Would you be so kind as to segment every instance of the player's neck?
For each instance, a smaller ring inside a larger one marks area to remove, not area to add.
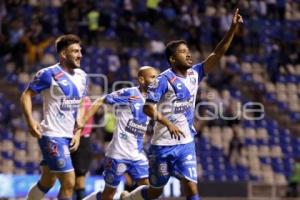
[[[145,97],[147,94],[147,88],[145,88],[141,86],[138,87],[138,88],[141,94]]]
[[[187,77],[187,69],[179,69],[176,67],[172,67],[172,70],[177,76],[185,78]]]
[[[74,74],[74,69],[70,67],[66,66],[67,65],[61,62],[60,65],[62,69],[66,72],[70,74]]]

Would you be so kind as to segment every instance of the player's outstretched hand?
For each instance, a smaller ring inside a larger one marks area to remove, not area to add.
[[[174,124],[170,123],[167,127],[171,135],[171,139],[172,138],[180,140],[181,135],[182,136],[185,137],[184,133],[176,126]]]
[[[29,123],[29,128],[30,134],[34,137],[38,138],[39,140],[42,136],[42,130],[40,125],[37,121],[33,121]]]
[[[80,142],[80,135],[81,129],[77,129],[71,141],[70,146],[70,151],[73,152],[77,150]]]
[[[241,23],[243,23],[243,18],[242,17],[239,13],[239,9],[237,8],[233,16],[232,21],[232,26],[236,26],[240,24]]]

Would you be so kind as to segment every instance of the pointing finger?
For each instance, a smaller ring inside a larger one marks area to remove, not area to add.
[[[235,14],[236,16],[239,12],[239,8],[237,8],[235,12]]]

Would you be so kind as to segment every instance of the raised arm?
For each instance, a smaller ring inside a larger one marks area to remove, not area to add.
[[[155,105],[148,102],[144,105],[143,110],[143,112],[152,119],[159,122],[165,126],[167,127],[170,132],[172,139],[174,136],[174,139],[178,138],[180,141],[180,136],[181,136],[185,137],[182,131],[166,118],[156,109]]]
[[[240,23],[243,23],[243,19],[241,15],[239,13],[239,9],[236,9],[234,16],[233,16],[231,25],[229,30],[226,34],[221,41],[210,55],[205,59],[203,63],[204,65],[204,69],[205,73],[211,72],[214,67],[225,53],[229,47],[236,32]]]
[[[77,118],[78,120],[78,122],[77,122],[80,128],[83,128],[86,123],[97,111],[104,103],[104,97],[103,97],[96,99],[91,106],[87,111],[83,111],[85,110],[83,109],[80,111],[81,113],[79,117]],[[84,107],[83,104],[82,107]]]
[[[38,122],[34,120],[33,116],[32,115],[32,98],[35,94],[35,92],[29,89],[26,89],[22,94],[20,101],[21,105],[25,118],[27,124],[29,129],[30,133],[33,137],[40,138],[42,137],[41,128]]]

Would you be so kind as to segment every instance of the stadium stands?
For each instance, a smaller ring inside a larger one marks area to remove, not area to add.
[[[149,12],[143,3],[131,2],[133,9],[127,10],[121,1],[95,1],[91,4],[80,1],[59,2],[57,6],[49,2],[44,5],[32,5],[28,3],[22,3],[16,6],[12,3],[3,4],[0,10],[2,18],[2,40],[0,55],[1,70],[0,119],[0,173],[11,174],[37,174],[39,169],[39,161],[41,157],[36,140],[29,135],[22,119],[18,99],[20,92],[24,90],[33,72],[55,62],[55,49],[46,42],[61,33],[70,32],[80,35],[84,40],[84,57],[81,65],[87,73],[108,74],[108,86],[111,87],[113,82],[119,80],[134,80],[137,66],[150,65],[163,70],[169,66],[160,50],[160,43],[176,38],[184,38],[190,43],[195,60],[206,56],[219,40],[227,26],[226,21],[234,7],[239,6],[245,19],[245,23],[228,54],[220,64],[220,70],[210,76],[199,86],[200,93],[197,102],[205,101],[218,103],[222,106],[217,111],[218,117],[223,110],[226,116],[237,116],[237,120],[212,120],[196,125],[199,133],[196,140],[200,179],[210,181],[249,181],[271,184],[286,185],[294,164],[294,159],[300,157],[300,70],[299,39],[300,18],[298,1],[285,1],[285,14],[282,20],[279,10],[275,12],[269,10],[265,1],[244,1],[238,5],[232,1],[223,1],[214,4],[214,1],[186,1],[186,5],[177,0],[170,4],[163,2],[155,12],[158,17],[156,22],[147,18]],[[99,31],[99,43],[92,45],[88,43],[90,35],[85,17],[91,6],[96,6],[102,14],[99,24],[105,31]],[[264,104],[265,116],[258,120],[248,120],[242,117],[238,106],[253,101]],[[237,166],[233,166],[229,161],[227,155],[230,141],[235,130],[243,142],[242,155]],[[92,85],[98,92],[104,85],[102,80],[92,79]],[[95,140],[94,148],[103,149],[103,141]],[[99,172],[100,166],[93,166],[91,173]],[[98,129],[97,133],[103,138],[103,130]],[[37,96],[35,103],[41,104],[41,99]],[[32,49],[36,48],[40,51],[33,53]],[[152,40],[157,42],[150,46]],[[220,9],[222,14],[216,15]],[[129,23],[124,27],[124,21]]]

